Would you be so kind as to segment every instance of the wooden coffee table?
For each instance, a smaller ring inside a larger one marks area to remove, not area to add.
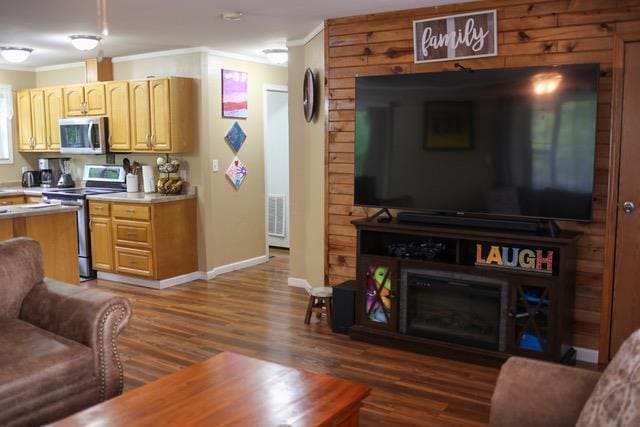
[[[357,426],[360,406],[370,391],[369,387],[324,375],[310,373],[228,352],[224,352],[210,359],[191,366],[113,399],[85,410],[58,422],[54,426],[171,426],[207,425],[224,426]]]

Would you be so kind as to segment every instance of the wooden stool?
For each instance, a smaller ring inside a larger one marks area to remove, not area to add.
[[[326,312],[327,320],[330,328],[332,324],[331,318],[332,314],[331,312],[332,302],[332,287],[318,287],[316,288],[312,288],[308,291],[310,295],[304,323],[309,324],[313,312],[316,312],[318,318],[320,318],[324,308]]]

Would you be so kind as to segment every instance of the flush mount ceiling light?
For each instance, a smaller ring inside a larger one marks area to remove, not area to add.
[[[288,62],[288,53],[287,49],[267,49],[262,51],[267,57],[270,62],[277,64],[282,64]]]
[[[73,45],[76,49],[83,51],[88,51],[93,49],[97,46],[101,39],[102,38],[98,36],[86,35],[71,35],[70,38]]]
[[[226,21],[236,22],[241,20],[243,16],[243,12],[223,12],[221,15],[222,19]]]
[[[19,63],[25,61],[30,55],[33,49],[17,47],[0,47],[0,55],[7,61],[13,63]]]

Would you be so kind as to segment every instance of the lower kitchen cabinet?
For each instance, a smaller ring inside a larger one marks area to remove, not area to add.
[[[114,267],[114,263],[112,229],[111,225],[112,221],[111,218],[105,217],[101,217],[91,216],[91,230],[90,234],[91,244],[91,254],[93,266],[94,269],[104,271],[112,271]]]
[[[196,199],[180,200],[149,204],[99,201],[89,199],[89,205],[91,232],[92,260],[94,270],[105,272],[136,276],[149,279],[161,280],[194,272],[198,270],[197,259]]]

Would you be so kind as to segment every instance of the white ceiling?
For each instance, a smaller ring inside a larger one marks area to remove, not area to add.
[[[194,0],[106,0],[110,35],[102,41],[104,56],[112,57],[172,49],[203,46],[218,50],[261,58],[263,49],[285,46],[286,41],[302,39],[327,18],[461,2],[458,0]],[[82,53],[71,46],[68,36],[72,34],[98,34],[96,0],[0,0],[0,46],[16,46],[34,48],[33,54],[20,66],[35,67],[80,61],[97,55],[97,50]],[[241,22],[226,22],[219,17],[223,11],[240,11],[245,14]],[[0,58],[0,65],[9,64]]]

